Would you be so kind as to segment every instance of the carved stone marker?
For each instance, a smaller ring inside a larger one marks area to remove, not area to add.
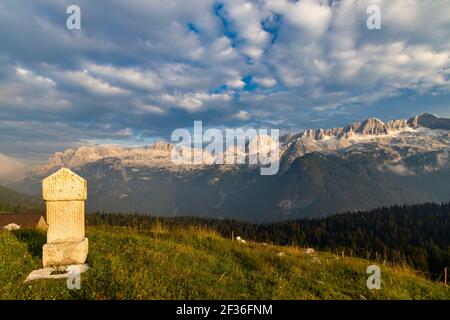
[[[43,263],[44,267],[55,266],[62,266],[85,263],[88,252],[88,240],[85,236],[85,201],[87,198],[87,184],[86,180],[77,175],[70,170],[63,168],[48,177],[42,181],[42,190],[43,198],[46,203],[47,221],[48,226],[47,235],[47,243],[43,247]]]

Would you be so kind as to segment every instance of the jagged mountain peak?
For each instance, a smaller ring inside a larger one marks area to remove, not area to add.
[[[389,123],[389,125],[377,118],[369,118],[361,122],[355,122],[350,125],[343,128],[340,127],[328,129],[320,128],[316,130],[312,129],[306,130],[304,132],[290,136],[291,140],[319,140],[326,140],[331,138],[348,139],[355,137],[355,135],[366,136],[384,135],[389,134],[389,130],[401,130],[407,127],[407,120],[395,120]]]
[[[297,134],[292,134],[287,137],[286,136],[284,141],[305,140],[325,140],[329,138],[349,139],[357,136],[364,137],[368,137],[386,135],[400,131],[406,131],[420,127],[423,127],[433,129],[441,129],[450,130],[450,119],[441,118],[436,115],[428,113],[425,113],[411,118],[408,120],[405,119],[391,120],[385,123],[380,119],[373,117],[367,119],[361,122],[359,121],[353,123],[345,127],[339,127],[328,129],[320,128],[315,130],[313,129],[309,129]]]
[[[439,129],[450,130],[450,119],[441,118],[436,115],[429,113],[426,113],[419,115],[409,119],[407,124],[416,129],[419,125],[420,126],[432,129]]]
[[[150,149],[164,151],[169,151],[172,149],[173,145],[170,143],[164,140],[158,140],[153,143],[153,144],[148,147]]]
[[[416,128],[420,126],[432,129],[439,129],[450,130],[450,119],[442,118],[441,118],[436,115],[428,113],[423,113],[425,114],[415,116],[415,117],[408,119],[408,123],[411,127]]]
[[[409,126],[408,127],[408,122],[406,119],[402,119],[400,120],[391,120],[386,123],[386,125],[390,131],[399,131],[407,129]]]
[[[436,119],[440,118],[440,117],[434,114],[426,113],[424,113],[418,116],[421,119]]]
[[[380,120],[376,118],[369,118],[362,122],[360,126],[354,131],[362,135],[375,135],[388,134],[389,130],[387,126]]]

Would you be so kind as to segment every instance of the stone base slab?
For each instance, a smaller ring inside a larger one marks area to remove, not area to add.
[[[87,271],[90,267],[86,264],[81,265],[71,265],[63,267],[48,267],[40,269],[34,270],[29,274],[25,281],[26,282],[43,279],[61,279],[68,278],[76,274],[80,274]],[[60,268],[63,268],[63,270],[66,273],[52,274],[55,270],[61,272]]]
[[[85,237],[83,241],[77,242],[50,243],[45,244],[43,247],[43,267],[60,266],[75,265],[80,264],[84,264],[86,260],[88,252],[88,239]]]

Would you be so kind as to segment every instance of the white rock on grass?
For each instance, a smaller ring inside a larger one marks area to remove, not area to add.
[[[236,239],[237,241],[243,244],[246,244],[246,241],[239,236],[237,236]]]
[[[11,223],[7,225],[2,228],[9,231],[17,230],[21,228],[20,226],[14,223]]]

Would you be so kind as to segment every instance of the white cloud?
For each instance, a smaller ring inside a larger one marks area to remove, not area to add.
[[[10,108],[24,110],[39,110],[42,112],[53,112],[56,110],[66,110],[71,104],[58,90],[57,86],[54,80],[22,67],[8,65],[4,65],[0,67],[0,72],[7,74],[8,80],[2,85],[0,85],[0,108],[6,109]]]
[[[271,87],[275,86],[277,83],[278,82],[274,79],[270,77],[254,77],[252,80],[256,83],[264,87],[270,88]]]
[[[449,152],[441,152],[436,155],[436,163],[435,165],[429,164],[424,166],[424,171],[428,172],[437,171],[442,169],[446,167],[449,162]]]
[[[161,86],[159,77],[156,73],[150,70],[142,71],[136,68],[132,68],[116,67],[109,65],[100,65],[93,63],[87,63],[86,67],[89,72],[102,77],[118,82],[134,86],[134,87],[147,89],[152,90],[158,89]]]
[[[313,38],[319,38],[326,32],[330,24],[332,17],[332,12],[330,7],[326,1],[320,0],[305,0],[294,2],[286,0],[267,0],[268,7],[284,15],[289,23],[303,30],[306,35]]]
[[[250,119],[251,117],[248,111],[241,110],[231,116],[231,120],[232,119],[240,121],[246,121]]]
[[[232,44],[229,38],[224,36],[222,36],[214,40],[210,47],[210,49],[209,56],[218,61],[218,62],[229,61],[234,61],[239,58],[238,52],[237,52],[235,48],[232,47]]]
[[[245,82],[238,78],[238,79],[231,80],[226,83],[227,86],[231,88],[234,88],[241,89],[245,86]]]
[[[158,115],[163,115],[167,114],[167,111],[163,108],[159,106],[153,104],[149,104],[140,102],[135,104],[136,108],[136,112],[139,114],[146,114],[148,113]]]
[[[214,104],[229,101],[231,100],[231,95],[224,93],[217,94],[213,94],[202,92],[195,93],[179,94],[171,95],[167,94],[163,94],[160,98],[161,101],[166,104],[170,107],[180,108],[185,110],[189,112],[198,112],[214,105]]]
[[[0,184],[14,181],[23,177],[26,171],[26,167],[23,162],[19,160],[12,157],[7,156],[1,153],[0,154]]]
[[[55,82],[51,79],[46,77],[38,76],[40,75],[35,75],[33,72],[20,67],[16,67],[16,75],[21,78],[28,82],[46,85],[47,86],[55,87],[56,86]]]
[[[106,81],[102,79],[91,76],[87,70],[82,71],[66,71],[61,74],[62,79],[70,84],[74,84],[83,88],[86,90],[95,94],[106,95],[122,95],[127,93],[127,91],[121,88],[112,85]]]
[[[236,28],[238,33],[238,37],[243,38],[245,41],[241,48],[243,53],[253,59],[257,60],[261,58],[265,48],[268,44],[270,40],[270,34],[261,28],[261,21],[264,17],[264,12],[259,6],[257,2],[244,0],[231,0],[224,2],[224,4],[226,9],[232,22]]]
[[[437,159],[437,165],[441,168],[447,165],[449,158],[449,153],[447,152],[441,152],[443,153],[439,153],[436,157]]]
[[[390,163],[386,162],[383,166],[379,167],[379,170],[384,171],[388,171],[397,175],[404,176],[410,176],[415,175],[415,172],[407,167],[407,166],[401,163]]]

